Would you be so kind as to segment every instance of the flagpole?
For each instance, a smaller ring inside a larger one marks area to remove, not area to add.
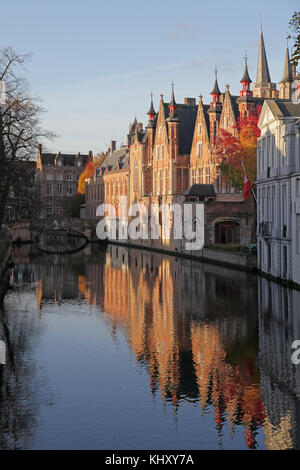
[[[251,183],[251,190],[256,203],[257,205],[257,201],[253,188]],[[245,175],[247,174],[246,171],[244,164],[242,160],[240,160],[242,166],[244,171]]]

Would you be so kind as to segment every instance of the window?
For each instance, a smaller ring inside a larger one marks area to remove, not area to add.
[[[271,138],[271,164],[273,168],[275,165],[275,135],[273,134]]]
[[[300,216],[298,213],[296,216],[296,252],[300,254]]]
[[[67,187],[67,196],[72,196],[73,192],[73,186],[72,184],[68,184]]]
[[[197,156],[198,158],[202,157],[202,142],[198,142],[197,145]]]
[[[164,145],[161,145],[161,159],[164,159]]]
[[[63,187],[62,183],[58,183],[57,186],[57,194],[58,196],[62,196],[63,194]]]
[[[158,134],[160,138],[162,134],[162,126],[160,126],[159,129],[159,133]]]
[[[57,162],[58,167],[61,167],[62,162],[61,162],[60,158]]]
[[[156,173],[158,172],[154,172],[153,177],[153,192],[155,196],[157,190],[156,183]]]
[[[195,184],[196,182],[196,169],[193,169],[192,172],[192,184]]]
[[[67,173],[66,176],[67,181],[72,181],[72,174],[71,173]]]
[[[300,197],[300,180],[298,177],[296,180],[296,197]]]
[[[163,170],[160,170],[159,173],[159,193],[160,195],[163,194]]]
[[[47,196],[52,196],[52,183],[47,183]]]
[[[198,125],[198,136],[200,136],[202,132],[202,128],[200,122]]]
[[[53,213],[53,207],[52,203],[48,203],[46,207],[46,215],[52,215]]]
[[[139,189],[138,172],[138,163],[139,162],[135,161],[134,170],[134,190],[136,193]]]
[[[275,223],[275,213],[276,201],[276,197],[275,186],[273,186],[272,189],[272,202],[271,200],[272,208],[272,218],[271,220],[274,225]]]
[[[81,167],[81,162],[79,159],[77,162],[77,167]]]
[[[156,150],[156,159],[159,160],[160,158],[160,147],[161,146],[157,145]]]
[[[168,186],[168,169],[165,169],[165,194],[168,194],[169,187]]]
[[[283,225],[286,225],[287,223],[287,189],[286,185],[283,185],[282,188],[282,221]]]
[[[210,168],[208,167],[206,167],[206,184],[210,184]]]
[[[51,181],[52,181],[53,177],[52,172],[47,172],[46,175],[46,180]]]
[[[199,184],[203,184],[203,168],[204,167],[198,169],[198,178]]]

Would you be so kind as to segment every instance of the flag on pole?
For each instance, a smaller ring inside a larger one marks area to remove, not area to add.
[[[244,199],[248,198],[251,192],[252,187],[247,175],[246,170],[245,172],[244,189],[243,193],[243,197]]]

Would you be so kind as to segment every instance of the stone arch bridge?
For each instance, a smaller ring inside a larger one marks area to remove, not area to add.
[[[17,241],[34,242],[38,236],[47,232],[48,231],[61,230],[80,233],[82,235],[89,241],[93,241],[97,240],[96,233],[96,227],[97,221],[73,218],[49,219],[39,219],[24,221],[17,221],[5,223],[3,227],[9,237],[13,241]]]

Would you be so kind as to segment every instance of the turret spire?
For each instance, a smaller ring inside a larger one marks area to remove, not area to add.
[[[212,95],[216,94],[220,95],[221,93],[219,89],[217,77],[217,67],[215,67],[215,80],[213,89],[211,93]]]
[[[170,118],[176,117],[176,109],[177,107],[174,94],[174,85],[173,80],[171,85],[172,87],[171,98],[169,106],[170,114]]]
[[[284,99],[291,99],[292,95],[293,74],[293,70],[290,61],[289,53],[288,42],[287,43],[285,57],[283,73],[282,79],[279,84],[280,85],[279,98]],[[287,42],[289,38],[290,37],[287,37]]]
[[[220,107],[221,104],[220,101],[221,92],[218,85],[217,74],[217,67],[215,67],[215,80],[213,89],[211,93],[213,99],[209,106],[212,108],[216,108]]]
[[[156,113],[154,109],[153,102],[153,94],[151,91],[151,99],[150,106],[149,110],[147,114],[149,119],[149,121],[153,121],[155,119]]]
[[[244,58],[245,62],[244,71],[242,78],[240,82],[242,83],[242,89],[240,92],[240,96],[252,96],[252,92],[250,89],[250,85],[252,81],[249,75],[247,63],[247,54],[246,52]]]

